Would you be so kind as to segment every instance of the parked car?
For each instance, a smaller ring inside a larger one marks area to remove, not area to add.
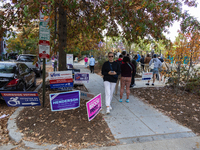
[[[0,91],[25,91],[31,87],[34,86],[36,86],[36,75],[34,71],[25,64],[24,63],[14,62],[8,62],[4,61],[6,62],[0,62]]]
[[[29,54],[22,54],[18,56],[17,61],[25,63],[28,67],[33,69],[38,77],[40,77],[42,72],[42,65],[41,65],[42,63],[39,57],[35,55]]]

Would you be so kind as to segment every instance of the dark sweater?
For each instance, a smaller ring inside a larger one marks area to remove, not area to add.
[[[127,63],[121,65],[121,75],[122,77],[132,77],[132,74],[131,73],[133,71],[133,73],[135,73],[135,68],[134,65],[132,63],[129,63],[132,66],[132,69],[131,68]],[[132,69],[133,69],[133,70]]]
[[[108,72],[112,70],[111,69],[108,61],[107,61],[103,64],[102,71],[102,75],[104,75],[103,79],[105,80],[103,81],[107,81],[115,83],[117,82],[117,77],[116,79],[113,75],[109,75]],[[117,74],[118,76],[120,73],[120,68],[118,63],[116,62],[110,62],[111,65],[113,69],[113,72],[114,70]]]

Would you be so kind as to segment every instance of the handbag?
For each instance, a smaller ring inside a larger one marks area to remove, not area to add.
[[[149,68],[153,70],[154,68],[154,59],[153,62],[149,67]]]
[[[111,70],[112,72],[113,70],[113,69],[109,61],[108,60]],[[113,75],[114,78],[118,79],[118,75]]]

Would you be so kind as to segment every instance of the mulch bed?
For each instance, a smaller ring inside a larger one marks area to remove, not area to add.
[[[177,121],[181,124],[188,127],[189,128],[198,135],[200,135],[200,96],[196,94],[191,93],[180,90],[179,90],[177,94],[174,89],[169,87],[163,87],[159,88],[149,88],[131,89],[131,93],[135,96],[140,98],[145,102],[151,105],[164,113],[168,116]]]
[[[37,107],[27,107],[23,109],[17,119],[17,125],[20,131],[25,134],[24,140],[35,141],[41,144],[45,142],[53,144],[61,144],[71,148],[84,148],[92,146],[115,145],[117,144],[117,142],[113,142],[114,138],[107,124],[104,120],[100,112],[93,120],[89,122],[87,116],[86,104],[87,100],[81,99],[80,106],[79,108],[72,110],[60,111],[52,112],[50,106],[49,93],[57,93],[60,91],[51,90],[47,85],[46,94],[45,109],[41,106]],[[42,99],[42,90],[39,90],[38,94],[41,101]],[[83,88],[80,90],[84,90],[84,86]],[[41,103],[42,105],[42,100]]]

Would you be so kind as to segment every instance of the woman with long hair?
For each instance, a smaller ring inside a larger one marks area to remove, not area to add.
[[[130,58],[126,56],[123,58],[123,62],[124,62],[121,66],[121,83],[120,94],[120,98],[119,102],[122,102],[123,101],[122,98],[125,86],[126,86],[126,102],[129,103],[130,88],[131,82],[132,74],[135,73],[135,68],[133,64],[131,63],[130,62]]]
[[[118,75],[120,74],[120,68],[119,64],[115,61],[113,61],[114,57],[114,54],[111,52],[109,52],[108,55],[108,61],[106,61],[103,65],[102,70],[102,74],[104,77],[103,76],[105,91],[105,98],[107,110],[106,113],[109,114],[110,112],[111,109],[112,111],[111,102],[113,97],[113,93],[116,85],[116,83],[118,79]]]

